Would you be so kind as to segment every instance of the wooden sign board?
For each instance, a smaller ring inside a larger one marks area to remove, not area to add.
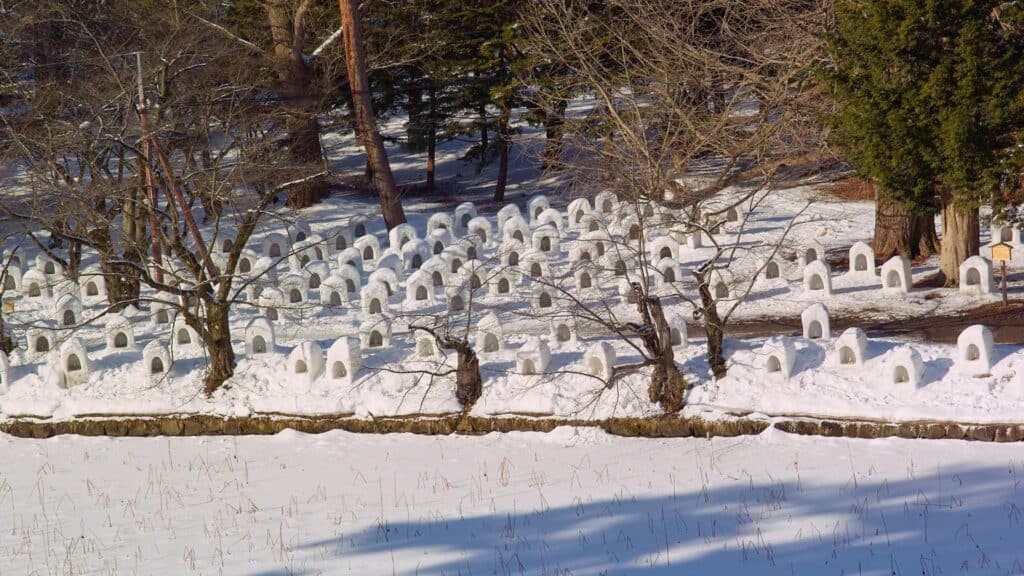
[[[12,300],[5,300],[3,303],[5,313],[9,313],[14,312],[15,308],[15,302]]]
[[[1009,244],[1000,242],[1000,243],[991,246],[991,259],[995,262],[1009,262],[1012,258],[1012,248]]]

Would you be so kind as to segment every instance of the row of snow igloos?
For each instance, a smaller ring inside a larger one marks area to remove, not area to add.
[[[957,340],[957,365],[960,372],[967,377],[989,377],[995,359],[993,335],[990,329],[983,325],[972,325],[962,331]],[[861,328],[852,327],[843,331],[832,344],[829,353],[837,366],[862,371],[867,357],[868,339]],[[893,384],[907,384],[913,387],[921,386],[924,370],[924,365],[920,354],[910,345],[903,345],[893,351],[889,366],[888,381]],[[773,338],[766,342],[761,351],[763,371],[768,375],[777,374],[786,379],[790,378],[796,362],[796,348],[790,338]],[[803,339],[818,341],[828,341],[832,339],[832,334],[828,309],[818,302],[805,309],[801,316]]]

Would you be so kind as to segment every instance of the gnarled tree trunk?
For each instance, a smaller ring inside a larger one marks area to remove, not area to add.
[[[468,344],[463,343],[458,349],[458,364],[456,374],[456,396],[460,404],[467,412],[482,395],[482,381],[479,358]]]
[[[648,308],[656,337],[656,342],[651,342],[656,348],[655,364],[649,387],[649,397],[651,401],[659,403],[666,413],[674,413],[679,411],[683,408],[685,401],[685,393],[688,388],[685,379],[675,363],[671,335],[671,329],[665,317],[664,310],[659,297],[648,297]]]
[[[876,194],[875,235],[874,233],[873,248],[879,261],[884,261],[898,254],[913,260],[920,257],[926,257],[936,253],[938,244],[933,215],[917,213],[911,210],[902,202],[891,200]]]
[[[723,378],[727,374],[727,369],[724,354],[724,326],[717,309],[717,303],[710,291],[710,285],[705,276],[696,274],[699,286],[698,290],[701,300],[701,310],[707,342],[707,359],[713,375],[716,380]]]
[[[944,277],[946,286],[957,286],[960,280],[959,275],[959,267],[967,258],[978,255],[980,247],[980,227],[978,210],[974,208],[962,208],[950,202],[948,196],[944,194],[941,214],[942,220],[942,245],[940,261],[940,270]]]
[[[208,371],[204,379],[204,392],[208,396],[222,386],[225,381],[233,375],[235,364],[235,356],[231,341],[231,335],[229,317],[229,306],[204,301],[205,318],[199,318],[191,314],[186,315],[186,322],[202,336],[209,358],[209,364]]]

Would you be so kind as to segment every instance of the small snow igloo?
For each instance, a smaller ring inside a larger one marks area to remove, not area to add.
[[[41,298],[49,296],[49,286],[47,277],[44,273],[36,269],[30,269],[22,276],[22,291],[27,298]]]
[[[477,238],[483,246],[491,246],[494,239],[494,234],[491,222],[485,217],[478,216],[469,221],[467,227],[467,234],[478,237]]]
[[[407,280],[406,284],[405,305],[407,309],[417,309],[434,305],[434,289],[431,275],[425,271],[421,270],[416,270]]]
[[[776,338],[766,341],[761,350],[761,354],[763,363],[763,369],[766,375],[780,374],[784,380],[788,380],[792,374],[796,359],[796,350],[792,342],[784,338]]]
[[[72,295],[68,294],[64,294],[54,303],[54,315],[60,325],[64,327],[72,327],[83,322],[82,311],[82,306],[78,299]]]
[[[504,349],[504,337],[500,321],[494,312],[488,310],[481,318],[477,324],[476,333],[476,342],[475,346],[477,351],[483,353],[490,353],[499,352]]]
[[[174,347],[184,349],[201,347],[201,340],[195,329],[188,325],[183,317],[176,318],[172,331]]]
[[[860,328],[854,327],[850,327],[841,333],[836,341],[833,349],[834,353],[835,362],[838,366],[859,368],[863,366],[866,355],[868,342],[865,333]]]
[[[417,230],[410,224],[406,223],[402,223],[395,226],[388,231],[388,235],[389,247],[397,251],[401,251],[405,244],[418,238]]]
[[[1013,226],[1004,224],[993,224],[991,227],[991,243],[1021,244],[1021,230]]]
[[[960,292],[980,294],[984,295],[992,293],[992,264],[987,260],[979,256],[972,256],[964,261],[960,266],[959,271],[960,280],[959,286]]]
[[[454,228],[453,218],[448,212],[436,212],[429,217],[426,224],[426,236],[430,237],[435,230],[442,230],[452,232]]]
[[[911,263],[906,257],[897,255],[893,257],[883,264],[881,270],[882,288],[884,293],[895,294],[905,294],[909,292],[912,286],[912,278]]]
[[[560,239],[556,228],[552,225],[547,224],[541,226],[534,230],[531,236],[531,242],[533,249],[543,253],[556,253],[560,251]]]
[[[827,308],[822,304],[818,303],[810,306],[802,312],[801,317],[803,332],[803,338],[811,340],[827,340],[831,338],[830,320]]]
[[[595,197],[594,202],[594,208],[595,210],[605,214],[613,214],[616,210],[618,206],[618,199],[615,194],[615,193],[609,190],[600,191]]]
[[[454,220],[455,232],[457,236],[465,235],[468,229],[468,224],[471,219],[477,216],[477,210],[475,206],[472,202],[464,202],[455,207],[454,213]]]
[[[826,262],[822,260],[814,260],[805,265],[803,271],[803,284],[804,290],[814,292],[826,296],[832,296],[831,270]]]
[[[365,235],[355,240],[353,245],[358,251],[364,263],[371,262],[375,262],[381,253],[380,243],[374,235]]]
[[[312,341],[304,341],[295,347],[289,355],[287,362],[288,385],[291,389],[301,392],[308,392],[312,385],[319,377],[323,371],[323,351],[317,343]]]
[[[362,330],[360,334],[360,344],[362,349],[378,349],[391,347],[391,323],[383,318],[375,322],[369,321],[362,323]]]
[[[106,298],[106,288],[103,275],[96,273],[94,274],[84,274],[81,278],[81,292],[85,300],[89,302],[102,300]]]
[[[550,321],[550,330],[549,341],[553,343],[557,346],[565,344],[575,344],[577,341],[577,329],[574,322],[571,318],[556,317]]]
[[[546,195],[533,195],[527,203],[527,210],[531,223],[537,224],[537,220],[543,212],[551,207],[549,199]]]
[[[388,287],[382,282],[370,282],[361,290],[360,300],[364,314],[369,315],[380,315],[389,312],[388,301]]]
[[[548,208],[540,214],[535,223],[538,227],[546,225],[554,226],[560,237],[565,233],[565,220],[562,214],[559,210],[552,208]]]
[[[546,342],[537,337],[530,337],[516,352],[516,371],[521,375],[536,375],[543,374],[547,369],[551,358],[550,350]]]
[[[142,357],[142,362],[145,373],[150,382],[155,382],[169,375],[172,364],[172,360],[168,347],[158,340],[153,340],[143,348]]]
[[[262,253],[264,257],[270,258],[275,260],[279,260],[288,256],[290,251],[290,244],[287,237],[283,234],[277,233],[269,233],[264,238],[262,245]]]
[[[333,382],[344,383],[353,383],[361,366],[361,354],[359,340],[354,337],[344,336],[335,341],[327,351],[327,375]]]
[[[917,350],[909,346],[901,346],[892,352],[891,357],[890,382],[896,385],[903,385],[908,384],[915,388],[920,386],[922,382],[924,373],[924,365],[921,357]]]
[[[105,328],[106,351],[117,351],[135,350],[135,340],[134,329],[129,319],[116,313],[108,318]]]
[[[600,380],[606,384],[610,382],[614,373],[614,369],[617,359],[614,347],[608,342],[603,341],[594,344],[589,347],[584,354],[582,360],[584,372]]]
[[[245,329],[245,354],[250,357],[256,355],[265,354],[273,352],[276,344],[274,331],[272,323],[265,316],[257,316],[250,320]]]
[[[31,326],[25,330],[27,353],[30,361],[37,361],[45,358],[52,350],[55,343],[54,335],[51,329],[38,326]]]
[[[12,264],[5,269],[0,268],[0,280],[5,291],[22,292],[23,281],[22,283],[23,275],[21,270],[19,267]]]
[[[319,290],[320,302],[323,307],[339,307],[348,302],[349,298],[345,278],[338,274],[334,273],[326,277],[321,284]]]
[[[798,249],[797,254],[797,259],[800,266],[806,266],[812,262],[818,260],[823,260],[826,252],[824,247],[813,243],[812,245],[804,246]]]
[[[577,198],[569,203],[567,209],[570,227],[577,230],[584,229],[583,224],[584,217],[593,211],[588,199],[584,198]]]
[[[688,330],[686,322],[682,315],[675,313],[670,316],[667,320],[669,325],[671,345],[675,348],[682,349],[688,347]]]
[[[958,356],[957,364],[961,373],[971,377],[985,377],[990,375],[994,360],[994,345],[992,331],[984,325],[972,325],[962,331],[957,340]]]
[[[66,389],[89,381],[89,364],[84,343],[76,336],[64,342],[60,349],[60,364],[59,373],[62,384]]]
[[[875,252],[866,242],[858,241],[853,244],[849,250],[849,267],[848,274],[849,276],[867,280],[874,280],[876,275]]]

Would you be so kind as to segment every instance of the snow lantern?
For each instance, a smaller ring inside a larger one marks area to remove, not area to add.
[[[669,258],[677,261],[679,257],[679,244],[677,240],[669,235],[663,235],[655,238],[648,244],[652,261],[659,261],[665,258]]]
[[[614,213],[618,206],[618,200],[613,191],[605,190],[596,194],[594,201],[594,209],[599,212],[610,215]]]
[[[581,242],[577,242],[569,249],[569,260],[571,263],[590,262],[594,262],[595,260],[593,248],[589,243]]]
[[[66,389],[89,381],[89,365],[85,347],[81,339],[77,337],[73,337],[63,343],[60,349],[60,369],[61,381]]]
[[[900,385],[908,384],[915,388],[921,385],[924,372],[924,365],[921,357],[917,350],[907,345],[898,348],[892,352],[891,367],[891,381],[893,384]]]
[[[489,285],[489,295],[494,296],[509,296],[519,283],[518,279],[514,274],[506,272],[501,272],[491,277]]]
[[[811,340],[822,339],[826,340],[831,338],[830,321],[828,310],[823,304],[818,303],[810,306],[802,312],[801,317],[803,332],[803,338]]]
[[[848,275],[852,277],[868,280],[874,280],[876,275],[875,252],[866,242],[858,241],[853,244],[849,250],[849,266]]]
[[[282,319],[283,314],[282,310],[285,304],[285,297],[281,290],[271,286],[267,286],[261,291],[257,300],[257,304],[263,314],[271,321],[278,321]]]
[[[35,269],[41,272],[51,278],[57,276],[61,269],[55,260],[45,253],[39,253],[35,259]]]
[[[828,264],[822,260],[814,260],[805,265],[803,269],[803,286],[804,290],[814,292],[826,296],[832,296],[831,271]]]
[[[277,260],[289,255],[290,249],[290,245],[288,239],[285,235],[278,233],[269,233],[264,238],[262,244],[262,256]]]
[[[546,342],[537,337],[530,337],[516,352],[516,371],[522,375],[535,375],[542,374],[547,370],[550,360],[550,350]]]
[[[462,265],[466,260],[470,259],[465,248],[459,245],[453,245],[448,247],[442,252],[441,256],[445,259],[448,264],[448,270],[452,273],[456,273],[461,269]]]
[[[656,276],[656,282],[659,287],[664,288],[670,288],[675,283],[681,281],[681,269],[677,261],[672,258],[665,257],[657,261],[656,268],[658,272]]]
[[[298,344],[288,356],[287,365],[287,371],[289,382],[289,387],[300,392],[308,392],[311,386],[323,371],[323,351],[317,343],[312,341],[305,341]]]
[[[577,330],[568,318],[554,318],[550,324],[550,332],[549,341],[555,343],[555,345],[560,345],[568,343],[576,343],[577,339]]]
[[[519,269],[525,274],[532,278],[549,278],[551,274],[548,255],[532,249],[524,253],[520,260]]]
[[[362,349],[377,349],[389,347],[391,339],[391,323],[386,319],[382,318],[375,321],[367,321],[362,324],[362,330],[360,336],[360,344]]]
[[[350,231],[350,235],[353,240],[353,242],[359,238],[368,234],[369,224],[370,220],[368,216],[364,214],[356,214],[351,217],[348,222],[348,226]]]
[[[553,225],[545,224],[534,230],[531,236],[531,245],[533,249],[543,253],[556,253],[560,251],[560,239],[556,229]]]
[[[442,355],[439,350],[435,339],[432,335],[422,331],[416,331],[415,337],[416,349],[416,357],[420,359],[441,359]]]
[[[540,194],[531,197],[527,204],[527,212],[531,223],[535,225],[538,224],[537,220],[543,212],[551,207],[550,201],[546,195]]]
[[[346,287],[346,282],[343,277],[335,273],[326,277],[321,284],[319,290],[320,302],[323,307],[338,307],[342,306],[350,299]]]
[[[595,278],[595,268],[587,262],[585,265],[577,266],[574,271],[575,286],[581,295],[594,291],[597,287],[597,282]]]
[[[142,355],[143,368],[147,377],[150,382],[155,382],[165,377],[170,371],[172,364],[171,356],[168,348],[160,341],[155,339],[143,348]]]
[[[455,207],[454,214],[455,219],[454,226],[454,231],[456,236],[461,236],[466,234],[469,221],[473,218],[477,216],[477,210],[475,206],[472,202],[464,202]]]
[[[361,290],[360,299],[362,307],[363,313],[367,315],[379,315],[388,312],[388,287],[382,282],[371,281]]]
[[[367,284],[380,283],[386,287],[388,296],[396,295],[400,289],[400,283],[401,277],[391,268],[382,266],[368,276]]]
[[[274,352],[276,345],[275,334],[272,323],[265,316],[258,316],[251,319],[248,323],[245,329],[245,352],[246,356],[252,356]]]
[[[502,206],[502,210],[498,210],[497,222],[498,220],[498,230],[505,230],[505,222],[512,218],[518,218],[523,221],[527,221],[519,210],[519,207],[514,204],[510,203]],[[466,223],[467,231],[470,224]]]
[[[83,274],[81,277],[81,293],[86,301],[98,301],[106,298],[106,288],[103,276],[98,274]]]
[[[445,289],[445,301],[449,313],[465,311],[467,303],[469,300],[469,293],[464,286],[452,286]]]
[[[293,238],[293,242],[301,242],[307,239],[312,233],[309,224],[301,220],[296,220],[290,224],[288,231],[291,238]]]
[[[586,351],[583,356],[583,371],[592,376],[599,379],[607,384],[611,380],[617,358],[615,350],[610,343],[603,341],[591,345]]]
[[[407,309],[417,309],[428,306],[434,305],[434,290],[431,275],[423,270],[418,270],[408,277],[406,284],[405,304]]]
[[[179,316],[175,320],[172,332],[174,345],[178,348],[194,348],[201,346],[201,341],[197,332],[185,322],[184,318]]]
[[[912,286],[911,279],[912,281],[911,263],[906,257],[898,255],[892,257],[882,265],[881,271],[881,275],[883,286],[883,292],[893,294],[905,294],[909,292]]]
[[[485,281],[488,276],[487,271],[480,260],[472,259],[465,262],[459,271],[460,280],[472,291],[476,291],[484,286]]]
[[[10,291],[21,292],[23,284],[23,275],[20,267],[11,264],[5,269],[0,269],[0,280],[5,291]]]
[[[135,349],[135,340],[134,329],[129,319],[120,315],[111,315],[105,325],[105,338],[107,351],[123,351]]]
[[[761,350],[764,371],[767,375],[780,374],[784,380],[788,380],[792,374],[796,359],[796,350],[792,342],[785,338],[774,338],[765,342]]]
[[[35,361],[45,358],[51,351],[55,343],[54,339],[54,335],[51,329],[40,326],[31,326],[26,329],[25,335],[26,339],[26,346],[30,360]]]
[[[159,301],[155,301],[150,304],[150,314],[149,318],[151,326],[169,325],[172,321],[172,315],[171,308],[167,303]]]
[[[768,281],[779,279],[781,276],[781,268],[778,262],[773,259],[763,259],[760,268],[762,270],[761,279]]]
[[[376,261],[381,252],[380,244],[376,236],[370,235],[366,235],[354,240],[353,247],[357,249],[364,263]]]
[[[569,218],[570,226],[575,229],[586,229],[582,227],[584,217],[593,211],[588,199],[584,198],[579,198],[572,201],[568,204],[567,210]]]
[[[64,327],[72,327],[82,322],[82,307],[78,299],[69,294],[65,294],[56,301],[53,312],[56,319],[59,324]]]
[[[861,328],[851,327],[843,331],[837,339],[833,347],[836,363],[841,366],[862,367],[866,356],[867,346],[867,337]]]
[[[509,218],[503,225],[501,229],[502,239],[502,245],[508,247],[513,247],[526,244],[526,238],[530,237],[530,233],[529,228],[525,221],[520,218]]]
[[[401,223],[391,228],[388,232],[389,248],[399,251],[409,242],[418,238],[417,230],[411,224],[405,223]]]
[[[344,283],[345,291],[348,295],[348,299],[352,299],[355,295],[359,293],[361,289],[361,275],[356,267],[349,265],[341,265],[335,273]]]
[[[538,227],[548,225],[553,226],[556,230],[559,236],[563,235],[566,231],[564,218],[562,214],[559,210],[552,208],[548,208],[542,212],[536,220],[534,224]]]
[[[336,261],[339,269],[349,266],[355,269],[357,273],[357,276],[362,273],[364,268],[362,254],[356,246],[351,247],[343,250],[337,255]]]
[[[612,243],[610,235],[605,230],[599,230],[595,231],[590,231],[582,235],[579,243],[589,245],[593,250],[592,254],[594,262],[606,255]]]
[[[328,378],[335,382],[344,383],[352,383],[361,367],[361,355],[359,339],[351,336],[343,336],[335,341],[327,351],[327,364],[326,369]]]
[[[452,235],[448,230],[442,229],[437,229],[430,233],[429,234],[426,240],[430,248],[432,255],[438,255],[442,253],[444,249],[453,244],[454,240]]]
[[[307,287],[307,281],[303,276],[296,274],[289,274],[280,280],[279,287],[284,296],[286,303],[291,307],[301,307],[306,304],[308,300]]]
[[[504,349],[504,338],[500,321],[494,312],[488,310],[477,323],[476,331],[475,346],[478,352],[486,353],[499,352]]]
[[[409,242],[402,248],[401,255],[405,270],[417,270],[421,268],[423,264],[433,256],[429,242],[425,240],[416,239]]]
[[[962,331],[957,340],[958,356],[958,367],[963,375],[975,377],[989,376],[994,360],[994,351],[993,336],[991,330],[983,325],[977,324],[968,327]]]
[[[426,237],[430,237],[432,233],[438,230],[442,230],[450,232],[454,229],[452,216],[446,212],[436,212],[429,217],[426,224]]]
[[[534,284],[531,296],[531,305],[533,310],[546,309],[552,308],[554,306],[555,298],[554,290],[543,284]]]
[[[682,315],[674,312],[667,320],[669,325],[671,345],[675,348],[681,349],[688,347],[688,329],[687,324]]]
[[[960,284],[960,292],[980,294],[990,294],[992,291],[992,265],[988,260],[979,256],[972,256],[964,261],[960,266],[959,270]]]
[[[1018,228],[1008,225],[993,224],[991,228],[991,239],[992,243],[1021,244],[1021,232]]]
[[[331,266],[326,262],[318,260],[308,263],[304,270],[307,283],[307,288],[311,290],[320,288],[324,280],[331,275]]]
[[[815,244],[805,246],[798,248],[797,255],[798,262],[801,267],[805,267],[813,261],[824,259],[825,253],[825,249],[822,245]]]
[[[49,296],[49,290],[48,279],[44,273],[36,269],[30,269],[22,276],[22,292],[29,298],[41,298]]]
[[[346,227],[337,227],[331,231],[327,239],[328,243],[336,253],[346,249],[351,246],[354,239],[352,238],[351,231]]]
[[[60,280],[55,283],[52,288],[52,296],[55,301],[59,301],[65,296],[70,296],[79,302],[79,308],[81,308],[81,292],[79,284],[70,280]]]

